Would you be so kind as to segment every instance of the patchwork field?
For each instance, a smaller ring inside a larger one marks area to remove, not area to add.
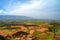
[[[14,23],[16,24],[12,23],[7,23],[9,24],[5,23],[0,23],[0,37],[2,37],[6,40],[60,40],[60,23],[55,22],[57,23],[53,22],[23,22],[25,23],[20,24],[22,23]],[[3,40],[3,39],[2,38],[2,40]]]

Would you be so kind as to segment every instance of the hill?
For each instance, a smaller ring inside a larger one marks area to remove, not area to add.
[[[20,16],[8,15],[0,15],[0,21],[18,21],[29,20],[33,19],[34,18],[24,16]]]

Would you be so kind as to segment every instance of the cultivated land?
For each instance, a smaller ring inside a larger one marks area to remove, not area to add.
[[[0,22],[0,39],[3,40],[60,40],[60,23],[58,22],[53,22],[49,21],[49,22],[35,21],[25,21],[23,22]]]

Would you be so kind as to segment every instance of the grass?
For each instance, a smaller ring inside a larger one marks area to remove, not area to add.
[[[54,35],[52,34],[47,34],[45,35],[47,39],[48,40],[52,40],[52,39]]]
[[[43,33],[38,36],[42,39],[51,40],[52,40],[53,36],[53,34],[47,34]]]
[[[0,30],[4,30],[4,28],[2,27],[0,27]]]
[[[40,37],[38,38],[41,38],[43,40],[52,40],[52,39],[54,35],[52,34],[48,34],[36,31],[35,31],[33,35],[38,36]]]
[[[56,33],[57,35],[60,34],[60,29],[58,29],[58,31]]]
[[[30,29],[27,29],[26,32],[29,33],[30,31]]]
[[[36,31],[32,34],[38,36],[39,34],[43,34],[41,32],[37,31]]]
[[[40,37],[38,38],[41,38],[43,40],[52,40],[52,39],[54,35],[52,34],[48,34],[36,31],[33,33],[33,35],[38,36]],[[6,29],[8,30],[4,33],[6,34],[10,34],[16,32],[18,30],[14,30]],[[45,24],[45,22],[41,22],[37,21],[39,22],[30,22],[30,23],[34,24],[39,25]],[[58,31],[56,33],[57,35],[60,34],[60,29],[58,29]],[[17,28],[19,26],[10,26],[13,28]],[[6,30],[2,27],[0,27],[0,30]],[[30,29],[27,29],[26,32],[29,33],[30,31]],[[47,28],[49,27],[47,26],[46,26]],[[28,23],[28,22],[24,22],[27,23]]]

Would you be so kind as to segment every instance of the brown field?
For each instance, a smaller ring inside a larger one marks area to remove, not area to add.
[[[0,34],[1,36],[6,37],[6,40],[57,40],[57,39],[60,40],[59,38],[60,38],[60,36],[57,37],[57,36],[55,36],[56,38],[54,38],[54,31],[51,31],[51,32],[49,31],[49,27],[54,26],[49,24],[49,23],[41,24],[41,25],[35,25],[35,24],[26,24],[25,26],[24,24],[19,24],[19,25],[11,25],[11,26],[8,25],[8,26],[0,27]],[[57,35],[59,35],[60,31],[59,29],[58,32],[56,32]],[[60,27],[59,28],[60,29]],[[8,26],[9,26],[9,27]],[[53,28],[52,28],[53,29]]]

